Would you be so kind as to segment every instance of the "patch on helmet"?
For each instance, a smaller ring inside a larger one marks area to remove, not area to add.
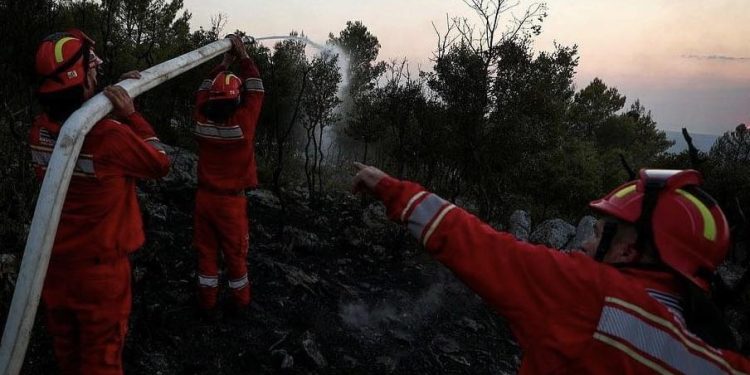
[[[68,71],[67,74],[68,79],[73,79],[78,77],[77,73],[74,69],[73,71]]]

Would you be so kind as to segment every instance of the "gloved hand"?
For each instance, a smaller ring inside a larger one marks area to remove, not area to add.
[[[106,86],[103,92],[106,97],[112,102],[113,106],[112,114],[120,119],[124,119],[134,113],[135,109],[132,98],[129,95],[126,90],[119,86]]]
[[[375,167],[366,165],[355,161],[354,166],[358,173],[354,177],[352,183],[352,189],[353,193],[363,192],[372,194],[375,188],[382,178],[389,176],[387,174]]]
[[[242,40],[246,45],[253,46],[256,44],[256,41],[254,37],[250,36],[244,36],[242,39]]]
[[[128,79],[140,79],[141,75],[139,71],[137,70],[133,70],[123,73],[118,79],[118,81],[122,81]]]
[[[245,58],[249,57],[246,49],[243,43],[241,38],[233,34],[231,34],[226,37],[231,39],[232,45],[232,51],[235,56],[241,58]]]

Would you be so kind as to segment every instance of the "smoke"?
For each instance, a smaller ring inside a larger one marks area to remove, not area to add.
[[[419,327],[425,324],[430,316],[434,316],[442,304],[445,290],[445,285],[442,281],[432,285],[418,297],[414,298],[410,296],[388,300],[372,305],[360,301],[341,305],[339,314],[342,320],[347,326],[361,330],[372,329],[382,329],[390,323],[398,323],[404,326]]]
[[[337,95],[343,102],[343,89],[349,85],[350,77],[350,58],[347,53],[336,44],[330,44],[322,45],[311,40],[305,37],[304,39],[308,45],[319,50],[323,56],[326,56],[332,58],[337,57],[337,66],[341,75],[341,81],[339,84],[339,90]]]
[[[336,64],[342,79],[338,84],[336,96],[342,101],[334,111],[342,116],[346,115],[344,108],[347,108],[350,104],[350,99],[346,92],[349,85],[351,72],[350,69],[350,57],[340,46],[330,43],[324,45],[316,42],[303,35],[304,36],[268,36],[255,38],[256,41],[271,40],[295,40],[303,42],[307,46],[318,50],[321,55],[326,58],[336,58]],[[324,164],[331,164],[330,155],[334,145],[337,144],[336,137],[336,131],[333,126],[326,126],[323,132],[323,141],[321,146],[326,156]]]
[[[697,55],[692,54],[688,55],[682,55],[682,58],[689,59],[704,60],[727,61],[733,61],[750,62],[750,57],[724,56],[726,55]]]
[[[360,328],[375,327],[387,322],[396,320],[398,315],[397,310],[391,305],[387,303],[381,306],[370,308],[363,302],[362,302],[343,305],[340,310],[340,315],[344,323],[352,327]]]
[[[344,88],[348,86],[350,81],[350,57],[346,52],[337,45],[333,44],[326,44],[324,45],[313,41],[305,36],[267,36],[254,38],[256,41],[271,40],[296,40],[304,42],[306,45],[319,50],[322,55],[332,58],[337,57],[337,66],[341,75],[341,81],[339,85],[337,96],[343,101],[346,99],[343,96],[344,92]]]

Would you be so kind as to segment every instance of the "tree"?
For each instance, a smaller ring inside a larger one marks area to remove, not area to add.
[[[435,26],[438,37],[438,48],[435,54],[434,73],[428,79],[429,87],[434,90],[445,104],[453,132],[452,142],[447,145],[446,152],[453,157],[455,173],[450,173],[452,186],[450,196],[454,200],[464,193],[480,198],[481,214],[488,214],[491,199],[486,187],[493,183],[491,173],[486,170],[487,164],[483,150],[490,124],[486,121],[493,110],[493,80],[497,73],[494,67],[501,62],[502,46],[507,43],[518,43],[539,32],[541,23],[546,16],[546,4],[534,3],[528,6],[522,17],[505,17],[521,3],[502,0],[463,0],[475,12],[481,26],[476,26],[466,18],[447,18],[447,30],[441,34]]]
[[[570,198],[577,191],[558,189],[553,196],[552,191],[533,182],[546,178],[563,180],[569,172],[561,165],[574,165],[575,161],[566,161],[560,155],[569,155],[565,150],[589,150],[586,146],[566,134],[566,115],[574,94],[572,80],[577,61],[577,47],[565,47],[557,45],[553,52],[544,52],[534,56],[527,41],[505,42],[500,48],[500,58],[496,67],[497,73],[492,86],[494,101],[491,105],[488,130],[481,153],[486,157],[484,174],[493,177],[484,181],[482,189],[487,212],[494,215],[506,217],[509,204],[527,208],[528,196],[545,202],[542,212],[560,212],[564,210],[553,205],[574,201]],[[577,155],[589,155],[582,151]],[[597,165],[587,160],[588,165]]]
[[[734,131],[728,132],[723,135],[715,142],[710,151],[710,155],[715,164],[721,167],[733,167],[739,165],[746,165],[750,164],[750,130],[743,124],[739,124]]]
[[[658,130],[650,112],[637,99],[627,111],[622,112],[627,98],[621,95],[616,88],[610,88],[600,79],[596,78],[587,87],[576,93],[569,113],[570,135],[593,143],[600,154],[602,159],[603,188],[616,185],[629,179],[625,170],[618,167],[622,156],[637,168],[649,166],[674,143],[668,140],[664,131]]]
[[[263,149],[268,156],[266,160],[269,168],[272,172],[272,188],[280,197],[281,189],[285,182],[282,178],[289,158],[297,154],[295,150],[300,136],[298,126],[300,122],[302,98],[307,89],[309,69],[305,54],[305,44],[299,40],[289,39],[276,44],[268,65],[263,71],[266,96],[256,136],[258,140],[258,148]],[[298,36],[293,31],[290,36]]]
[[[590,137],[594,137],[598,130],[624,106],[627,98],[621,95],[616,88],[609,88],[600,78],[595,78],[587,87],[576,93],[570,111],[571,129],[575,135]]]
[[[341,100],[337,97],[338,85],[341,80],[341,75],[338,70],[337,63],[337,56],[323,54],[314,58],[310,63],[309,72],[307,76],[307,84],[308,88],[302,96],[302,107],[304,115],[303,125],[307,133],[307,139],[305,147],[305,172],[311,201],[316,201],[316,192],[322,192],[322,167],[324,159],[324,139],[325,129],[338,119],[334,111]]]
[[[707,177],[706,188],[725,210],[732,221],[737,223],[740,215],[734,208],[738,206],[746,212],[750,212],[750,132],[742,123],[733,131],[727,132],[716,140],[709,153],[710,164],[703,167],[704,173]]]

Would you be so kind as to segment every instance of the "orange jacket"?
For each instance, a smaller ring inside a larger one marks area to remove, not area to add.
[[[581,253],[567,253],[519,241],[510,234],[496,231],[472,215],[415,184],[386,177],[377,185],[375,193],[385,204],[390,218],[407,225],[409,230],[434,257],[443,263],[508,321],[524,353],[520,374],[638,374],[651,373],[730,374],[747,373],[750,369],[750,362],[738,354],[709,346],[686,329],[681,314],[679,287],[671,274],[654,270],[620,269],[597,262]]]
[[[208,99],[212,79],[228,67],[221,65],[217,66],[204,81],[196,95],[196,109],[194,117],[196,121],[195,134],[199,149],[198,176],[199,187],[221,193],[234,193],[246,188],[257,186],[257,179],[254,141],[256,128],[262,105],[264,90],[258,69],[251,58],[240,60],[240,77],[244,82],[240,106],[225,124],[217,124],[210,121],[199,110]]]
[[[169,161],[149,123],[136,111],[123,123],[110,119],[103,119],[95,125],[86,137],[81,150],[66,197],[52,252],[52,260],[77,261],[115,258],[133,252],[144,243],[143,225],[135,190],[136,180],[140,178],[160,178],[168,173]],[[29,139],[34,167],[39,181],[43,178],[62,125],[42,114],[34,120]]]

